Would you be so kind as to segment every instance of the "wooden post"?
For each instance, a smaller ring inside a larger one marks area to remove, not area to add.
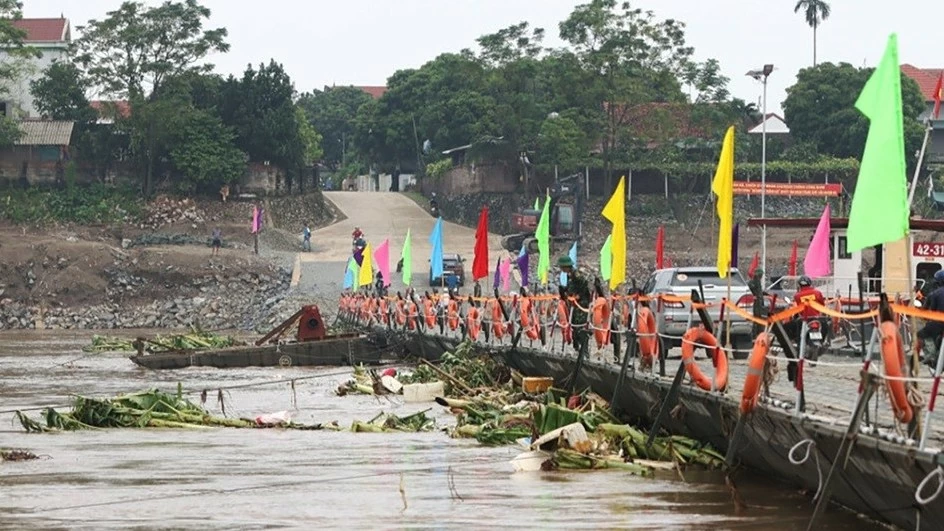
[[[632,194],[632,170],[631,168],[628,172],[628,176],[627,197],[627,201],[631,200]]]

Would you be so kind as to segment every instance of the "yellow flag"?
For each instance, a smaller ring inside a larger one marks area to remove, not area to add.
[[[626,271],[626,247],[625,224],[625,175],[620,180],[613,194],[602,211],[602,215],[612,223],[611,238],[611,244],[612,264],[609,285],[610,290],[614,290],[625,281]]]
[[[363,250],[362,255],[363,257],[358,280],[358,286],[370,285],[373,281],[373,273],[371,251],[370,243],[368,243]]]
[[[719,220],[719,230],[717,264],[718,271],[720,278],[726,278],[731,268],[732,231],[733,219],[733,191],[734,169],[734,126],[730,126],[726,132],[717,169],[711,187],[712,191],[717,197],[717,213]]]

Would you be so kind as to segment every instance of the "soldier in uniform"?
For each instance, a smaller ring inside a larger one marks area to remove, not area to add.
[[[756,268],[752,277],[748,283],[748,286],[753,296],[753,315],[760,318],[766,318],[766,313],[763,282],[764,270],[760,268]],[[752,328],[754,338],[763,330],[762,326],[755,323]]]
[[[568,306],[573,309],[571,321],[573,328],[574,347],[579,353],[589,340],[589,331],[586,325],[588,321],[588,312],[580,309],[589,309],[591,301],[591,295],[587,280],[574,269],[574,264],[570,257],[565,255],[559,258],[558,265],[562,272],[567,274],[567,286],[559,287],[561,297],[565,298],[574,297],[580,308],[574,308],[568,300]]]

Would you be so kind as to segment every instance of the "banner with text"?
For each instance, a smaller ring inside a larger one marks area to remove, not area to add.
[[[841,184],[779,183],[766,183],[766,195],[779,196],[835,197],[839,196],[841,189]],[[762,182],[734,181],[733,194],[742,195],[760,195]]]

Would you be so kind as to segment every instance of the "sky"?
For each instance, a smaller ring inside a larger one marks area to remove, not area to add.
[[[332,85],[384,85],[388,77],[398,69],[418,67],[442,53],[475,47],[476,38],[524,20],[546,30],[545,46],[563,46],[556,27],[582,0],[322,0],[202,0],[212,13],[208,27],[227,27],[231,51],[209,58],[221,74],[240,74],[249,63],[257,65],[272,58],[284,65],[299,93]],[[812,64],[812,31],[800,14],[793,14],[794,0],[634,0],[632,6],[653,11],[660,19],[673,18],[685,22],[687,43],[695,48],[696,59],[718,58],[733,96],[761,104],[761,84],[744,74],[769,63],[777,68],[768,80],[767,112],[780,112],[781,104],[799,69]],[[817,37],[817,61],[848,62],[856,66],[874,66],[880,57],[890,32],[899,32],[900,61],[924,68],[944,68],[944,47],[938,42],[940,33],[920,26],[921,18],[939,11],[940,0],[904,0],[890,4],[885,0],[833,0],[831,17],[820,26]],[[74,28],[119,6],[120,0],[24,0],[24,17],[56,17],[61,14],[70,19]],[[144,4],[159,5],[159,0],[145,0]]]

